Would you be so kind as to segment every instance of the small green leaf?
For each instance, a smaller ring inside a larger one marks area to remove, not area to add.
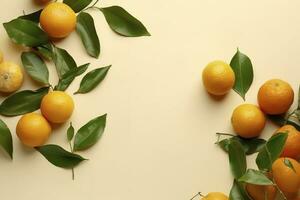
[[[77,132],[75,136],[74,145],[74,151],[83,150],[88,148],[92,146],[99,140],[103,133],[106,125],[106,118],[107,114],[100,116],[90,121],[79,129]]]
[[[77,65],[75,61],[72,57],[66,50],[56,47],[54,49],[54,57],[56,69],[59,77],[60,78],[65,74],[71,70],[77,67]]]
[[[47,145],[36,147],[34,148],[41,153],[49,162],[58,167],[65,168],[69,169],[74,167],[78,165],[78,164],[86,159],[77,154],[72,153],[65,150],[61,147],[56,145],[50,144],[51,145]]]
[[[243,182],[252,184],[257,185],[273,185],[273,183],[265,174],[260,171],[252,169],[248,169],[246,173],[241,177],[237,180],[240,182]]]
[[[39,89],[35,91],[30,90],[26,90],[15,93],[4,100],[0,105],[0,113],[1,115],[10,116],[16,116],[21,115],[32,112],[39,109],[43,97],[48,93],[49,87],[45,87]]]
[[[100,9],[104,15],[108,24],[112,30],[119,34],[123,36],[132,37],[146,36],[150,36],[150,34],[147,30],[145,26],[137,19],[126,11],[126,10],[121,7],[117,6],[110,6],[112,7],[100,8]]]
[[[98,58],[100,53],[100,44],[98,36],[95,28],[94,21],[91,15],[87,13],[83,12],[81,12],[77,17],[77,24],[76,29],[78,34],[79,34],[82,41],[88,54],[93,57]]]
[[[37,55],[33,52],[23,52],[21,56],[22,63],[26,71],[30,76],[33,79],[38,82],[42,83],[46,85],[49,85],[49,72],[47,67],[43,60]]]
[[[81,81],[80,86],[77,92],[75,92],[75,94],[82,93],[87,93],[94,89],[95,87],[101,83],[106,76],[111,66],[110,64],[110,66],[99,68],[96,69],[89,72],[85,75]]]
[[[36,23],[39,23],[40,17],[40,15],[42,11],[42,9],[39,10],[29,14],[18,17],[19,18],[32,21]]]
[[[248,139],[240,138],[242,137],[233,136],[235,137],[228,138],[220,141],[218,144],[225,152],[228,152],[228,147],[231,140],[236,140],[240,142],[243,147],[244,151],[245,151],[246,155],[250,155],[260,151],[263,147],[266,142],[265,140],[257,138]]]
[[[230,63],[230,65],[232,68],[235,74],[235,83],[233,88],[245,101],[245,96],[251,85],[253,80],[253,70],[251,61],[249,58],[249,57],[237,50],[237,52],[232,59]]]
[[[74,11],[74,12],[78,13],[79,12],[88,6],[92,1],[93,0],[63,0],[63,4],[64,3],[70,6]]]
[[[243,147],[240,142],[236,140],[233,140],[229,143],[228,148],[228,152],[230,165],[233,176],[237,179],[244,175],[244,172],[245,174],[247,168],[246,157]]]
[[[48,43],[48,37],[46,33],[35,23],[29,20],[26,20],[18,18],[3,24],[4,27],[8,35],[11,39],[14,42],[21,45],[26,46],[33,47]]]
[[[63,76],[59,81],[60,82],[56,85],[54,89],[57,90],[61,91],[65,91],[69,86],[75,78],[75,77],[80,75],[84,73],[87,69],[90,64],[91,63],[88,63],[78,67],[71,70],[65,74]]]
[[[238,182],[239,181],[234,180],[230,193],[229,198],[231,200],[251,200],[251,199],[248,195],[245,189],[243,184]]]
[[[273,136],[269,139],[257,156],[256,161],[256,163],[259,169],[263,171],[269,171],[271,168],[273,163],[281,154],[288,136],[288,134],[286,133],[281,133]]]
[[[69,142],[73,139],[75,130],[74,131],[74,126],[73,128],[72,123],[70,123],[70,125],[67,131],[67,138]]]
[[[285,158],[284,159],[284,164],[291,169],[296,173],[296,171],[293,165],[290,161],[289,159]]]
[[[13,145],[12,136],[10,131],[6,124],[0,119],[0,146],[7,152],[11,159],[13,158]]]
[[[51,60],[52,60],[53,56],[52,48],[53,50],[53,48],[51,44],[48,43],[40,46],[38,46],[34,48],[40,55],[46,59]]]

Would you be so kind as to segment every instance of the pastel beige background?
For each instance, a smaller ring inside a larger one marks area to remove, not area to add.
[[[106,130],[100,142],[89,150],[81,153],[90,160],[75,168],[76,180],[71,181],[71,171],[65,170],[52,166],[38,153],[21,145],[15,135],[15,128],[18,118],[1,118],[8,124],[14,136],[14,158],[12,162],[1,153],[0,158],[0,199],[9,200],[21,199],[26,200],[44,199],[105,200],[188,200],[197,192],[221,191],[228,193],[232,182],[227,157],[221,150],[214,145],[216,131],[231,132],[230,118],[233,108],[244,101],[233,91],[220,101],[213,100],[204,90],[201,81],[201,71],[208,62],[218,58],[229,62],[238,47],[252,59],[255,75],[253,84],[247,95],[247,102],[256,103],[257,90],[264,81],[271,78],[281,78],[290,82],[296,92],[300,77],[300,16],[299,12],[300,2],[296,0],[254,0],[250,1],[242,0],[163,0],[142,1],[138,0],[101,0],[98,6],[120,5],[136,16],[146,25],[152,36],[140,38],[123,38],[113,33],[108,27],[101,13],[93,10],[89,11],[95,19],[102,47],[102,54],[99,60],[90,58],[85,52],[78,36],[74,33],[56,45],[67,49],[79,64],[91,62],[91,69],[109,64],[113,65],[105,81],[92,93],[74,96],[76,110],[71,120],[77,129],[90,119],[101,114],[108,113],[108,121]],[[28,13],[37,9],[31,0],[3,0],[0,9],[1,23],[6,22],[22,14],[23,10]],[[21,48],[11,43],[1,25],[0,32],[0,47],[6,59],[20,63]],[[49,142],[68,148],[65,133],[67,128],[66,124],[55,130]],[[262,136],[268,137],[276,127],[269,123]],[[22,89],[35,88],[39,87],[27,78]],[[51,74],[51,81],[54,85],[57,81],[53,65],[48,64]],[[77,89],[80,79],[76,80],[67,91],[71,94]],[[255,166],[250,157],[250,166]]]

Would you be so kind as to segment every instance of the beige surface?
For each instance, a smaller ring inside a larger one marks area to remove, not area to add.
[[[238,47],[252,59],[255,73],[254,83],[247,95],[247,102],[256,103],[256,94],[259,86],[267,79],[276,77],[288,80],[296,91],[299,83],[300,43],[300,29],[299,0],[284,1],[280,0],[254,0],[250,1],[238,0],[191,0],[187,1],[177,0],[154,0],[150,1],[132,0],[105,0],[102,5],[119,4],[143,21],[151,33],[153,37],[139,38],[125,38],[115,35],[108,27],[101,13],[94,11],[90,12],[95,18],[102,46],[102,54],[99,60],[92,59],[86,55],[77,35],[73,34],[58,45],[69,50],[79,65],[90,61],[92,68],[112,64],[112,69],[103,84],[90,94],[73,96],[76,102],[76,109],[71,121],[78,128],[91,118],[108,112],[108,125],[102,140],[94,147],[82,154],[90,160],[76,168],[76,181],[71,181],[71,172],[52,166],[39,154],[22,146],[14,135],[14,162],[0,154],[0,199],[11,200],[19,199],[26,200],[42,199],[47,200],[59,199],[88,200],[140,200],[188,200],[196,192],[222,191],[227,193],[231,185],[231,176],[226,155],[214,145],[216,138],[214,133],[218,131],[231,132],[230,117],[232,109],[244,101],[233,91],[221,101],[217,102],[210,98],[203,89],[200,76],[203,67],[211,60],[222,59],[229,62]],[[3,0],[0,9],[2,23],[22,14],[22,10],[29,12],[35,10],[30,0]],[[6,59],[20,63],[20,49],[10,42],[2,27],[0,33],[0,48],[4,51]],[[48,143],[56,143],[68,148],[65,136],[67,125],[56,130]],[[4,118],[14,134],[17,118]],[[57,83],[53,65],[48,65],[52,72],[51,83]],[[77,90],[80,78],[68,89],[70,93]],[[263,136],[268,136],[275,127],[268,124]],[[27,79],[22,89],[37,87]]]

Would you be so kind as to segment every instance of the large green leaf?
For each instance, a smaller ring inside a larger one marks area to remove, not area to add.
[[[32,47],[38,46],[44,44],[48,43],[48,37],[46,33],[34,22],[27,20],[18,18],[3,24],[4,27],[8,35],[11,39],[14,42],[21,45]]]
[[[65,50],[57,47],[54,47],[54,57],[56,69],[59,77],[60,78],[65,74],[71,70],[76,68],[77,66],[76,62],[75,61],[71,55]]]
[[[10,131],[6,124],[0,119],[0,145],[8,154],[11,158],[12,160],[13,156],[13,145],[12,136]]]
[[[234,180],[230,193],[229,198],[231,200],[251,200],[251,199],[248,195],[245,189],[243,184],[238,182],[239,181]]]
[[[230,166],[233,176],[237,179],[244,175],[246,171],[247,168],[246,157],[243,147],[240,143],[240,142],[236,140],[232,140],[229,144],[228,147],[228,151]]]
[[[52,44],[48,43],[47,44],[41,45],[34,48],[42,57],[46,59],[51,60],[53,59],[53,49]]]
[[[245,96],[251,85],[253,81],[253,69],[251,61],[249,58],[249,57],[237,50],[237,52],[233,57],[230,63],[230,65],[232,68],[235,74],[235,83],[233,88],[245,101]]]
[[[61,147],[56,145],[50,144],[51,145],[47,145],[36,147],[34,148],[41,153],[49,162],[58,167],[65,168],[69,168],[67,169],[73,168],[86,159],[77,154],[72,153],[65,150]]]
[[[88,6],[92,1],[93,0],[63,0],[63,4],[64,3],[70,6],[76,13],[79,12]]]
[[[44,87],[37,90],[36,91],[28,90],[21,91],[14,94],[5,99],[0,105],[0,113],[1,115],[10,116],[16,116],[21,115],[32,112],[39,109],[43,97],[47,94],[49,89],[48,87]]]
[[[98,36],[95,28],[94,21],[91,15],[87,13],[83,12],[81,12],[77,17],[77,24],[76,29],[78,34],[79,34],[81,39],[88,54],[93,57],[98,58],[100,53],[100,44]]]
[[[88,64],[85,64],[76,68],[70,70],[70,71],[63,75],[63,76],[59,81],[59,83],[55,86],[55,90],[64,91],[66,90],[75,78],[75,77],[80,75],[84,73],[87,69],[90,64],[91,63],[86,63]]]
[[[38,82],[45,84],[45,85],[49,85],[49,72],[47,67],[44,61],[37,55],[33,52],[23,52],[21,56],[22,63],[26,71],[30,76],[33,79]]]
[[[99,68],[96,69],[91,71],[85,75],[81,81],[80,86],[77,92],[75,92],[75,94],[82,93],[87,93],[94,89],[95,87],[101,83],[106,76],[111,66],[110,64],[110,66]]]
[[[271,168],[273,163],[281,154],[288,136],[288,134],[286,133],[278,133],[270,138],[264,146],[257,156],[256,161],[256,163],[259,169],[263,171],[269,171]]]
[[[217,143],[225,152],[228,152],[228,147],[230,143],[232,140],[236,140],[240,142],[243,147],[244,151],[245,151],[246,155],[250,155],[260,151],[264,146],[264,144],[267,142],[263,139],[257,138],[247,139],[236,136],[222,140],[221,141]]]
[[[100,116],[90,121],[79,129],[76,134],[75,136],[74,145],[74,151],[83,150],[88,148],[94,145],[99,140],[103,133],[106,125],[106,118],[107,114]]]
[[[257,185],[272,185],[274,184],[265,174],[260,171],[252,169],[248,169],[246,173],[241,177],[238,180],[238,181],[252,184]]]
[[[28,14],[18,17],[19,18],[32,21],[36,23],[39,23],[40,17],[40,15],[42,11],[42,9],[39,10],[32,13]]]
[[[119,34],[123,36],[132,37],[146,36],[150,36],[150,34],[147,30],[145,26],[137,19],[126,11],[126,10],[121,7],[117,6],[112,6],[110,7],[102,8],[100,9],[104,15],[108,24],[112,30]]]

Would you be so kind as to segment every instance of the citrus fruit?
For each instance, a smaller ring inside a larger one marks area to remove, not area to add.
[[[299,190],[300,184],[300,164],[295,160],[291,158],[279,158],[273,163],[272,168],[273,178],[278,186],[283,192],[288,193],[295,193]]]
[[[297,159],[300,157],[300,134],[299,132],[294,126],[290,125],[284,125],[275,132],[275,134],[284,133],[288,133],[288,137],[285,144],[283,151],[281,155],[283,157],[288,157],[292,158]]]
[[[220,192],[211,192],[209,193],[205,196],[201,199],[203,200],[229,200],[228,196],[227,196],[224,194]]]
[[[74,104],[73,100],[66,92],[58,91],[52,91],[43,97],[41,104],[41,111],[44,117],[49,121],[53,123],[62,123],[68,120],[71,116],[74,109]]]
[[[205,67],[202,73],[202,77],[204,86],[209,93],[213,95],[224,95],[229,92],[232,88],[234,84],[235,80],[235,75],[231,67],[226,63],[222,61],[217,60],[210,63]]]
[[[0,51],[0,63],[2,63],[4,59],[3,53]]]
[[[273,186],[265,186],[259,185],[247,184],[246,187],[247,192],[252,199],[255,200],[274,200],[276,196],[276,188]]]
[[[21,86],[23,82],[23,73],[20,66],[12,62],[4,62],[0,63],[0,92],[4,92],[9,93],[13,92],[19,89]]]
[[[40,146],[44,144],[47,140],[51,132],[51,127],[47,121],[42,115],[35,113],[30,113],[22,116],[18,122],[16,129],[16,132],[18,137],[21,141],[21,142],[27,146],[32,147]]]
[[[58,2],[55,2],[48,4],[43,10],[40,16],[40,22],[41,26],[44,30],[50,37],[57,38],[63,38],[67,36],[75,29],[76,23],[76,16],[74,11],[67,5],[63,3]]]
[[[238,135],[244,138],[251,138],[259,136],[265,125],[266,120],[265,116],[258,106],[250,104],[242,104],[235,108],[232,114],[231,120],[233,128]]]
[[[266,113],[267,114],[273,115],[282,114],[288,111],[288,110],[293,102],[294,97],[294,93],[293,90],[290,85],[286,82],[282,80],[278,79],[271,79],[264,83],[260,88],[258,94],[258,103],[262,111]]]

